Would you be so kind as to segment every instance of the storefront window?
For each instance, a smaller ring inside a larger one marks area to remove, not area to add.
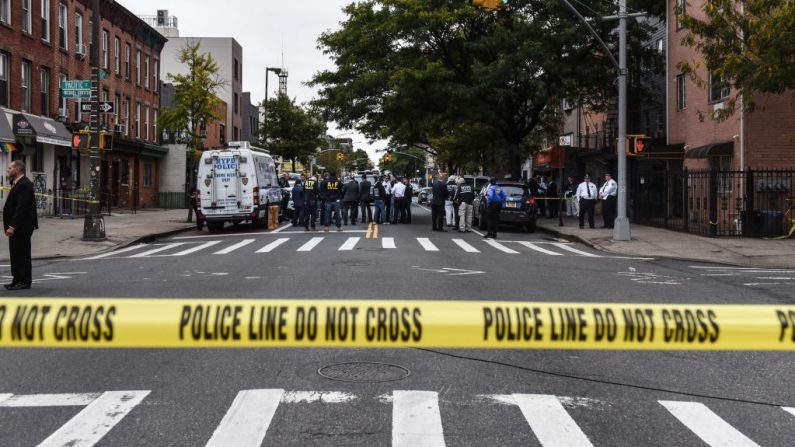
[[[152,185],[152,164],[150,163],[144,163],[143,170],[143,186],[146,187],[151,187]]]

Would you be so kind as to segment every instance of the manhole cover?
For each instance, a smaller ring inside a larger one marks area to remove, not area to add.
[[[363,382],[372,383],[394,381],[400,380],[407,377],[412,373],[407,369],[397,365],[375,362],[349,362],[329,365],[322,367],[318,370],[318,374],[326,378],[333,380],[351,382]]]

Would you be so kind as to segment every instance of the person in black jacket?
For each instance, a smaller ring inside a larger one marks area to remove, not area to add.
[[[343,204],[344,208],[343,213],[343,220],[345,225],[348,225],[349,219],[352,225],[356,225],[358,205],[359,186],[353,176],[350,176],[343,187]]]
[[[381,224],[388,219],[386,212],[385,201],[387,196],[386,192],[385,181],[383,177],[380,177],[377,181],[373,193],[373,200],[375,209],[374,218],[376,224]]]
[[[32,182],[25,175],[26,170],[24,162],[16,160],[8,165],[7,172],[13,183],[3,209],[3,223],[5,234],[9,238],[10,260],[13,279],[11,283],[5,285],[6,289],[11,290],[30,289],[32,281],[31,242],[32,232],[38,227],[35,196]]]
[[[306,231],[310,231],[310,224],[312,232],[316,230],[315,223],[318,214],[317,210],[318,204],[319,189],[316,178],[312,175],[304,184],[304,204],[305,208],[303,221],[303,225]]]
[[[344,231],[341,229],[342,224],[340,214],[341,201],[342,197],[342,186],[335,175],[332,173],[321,183],[320,190],[325,198],[325,210],[324,231],[328,232],[333,213],[335,224],[338,232]]]
[[[403,182],[406,187],[404,195],[404,210],[403,214],[404,218],[404,223],[411,224],[411,207],[413,195],[413,188],[408,177],[404,177]]]
[[[372,208],[370,208],[371,192],[372,185],[364,176],[363,179],[359,184],[359,194],[358,198],[361,210],[361,222],[364,224],[373,222]]]
[[[433,231],[440,231],[444,232],[444,219],[445,215],[444,211],[448,190],[445,182],[447,177],[447,173],[440,173],[439,178],[433,183],[432,190],[433,197],[431,202],[432,218],[432,223]]]

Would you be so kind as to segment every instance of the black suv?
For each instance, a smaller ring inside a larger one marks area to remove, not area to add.
[[[517,182],[502,181],[497,183],[505,192],[507,197],[507,201],[500,214],[500,224],[513,224],[521,226],[528,232],[534,232],[536,228],[536,201],[525,184]],[[488,186],[484,186],[475,199],[473,203],[473,220],[480,230],[486,230],[485,209],[485,195]]]

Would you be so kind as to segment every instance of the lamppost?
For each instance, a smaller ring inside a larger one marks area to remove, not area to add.
[[[89,175],[89,211],[85,216],[82,240],[93,241],[101,241],[106,239],[104,219],[100,212],[98,196],[100,168],[99,137],[99,54],[101,19],[101,0],[93,0],[92,7],[94,18],[92,24],[92,38],[90,59],[91,67],[91,103],[90,122]]]
[[[267,147],[268,129],[268,119],[267,115],[268,111],[268,91],[269,72],[274,72],[277,76],[282,72],[281,68],[267,67],[266,68],[265,96],[263,106],[264,115],[263,128],[263,142]]]

